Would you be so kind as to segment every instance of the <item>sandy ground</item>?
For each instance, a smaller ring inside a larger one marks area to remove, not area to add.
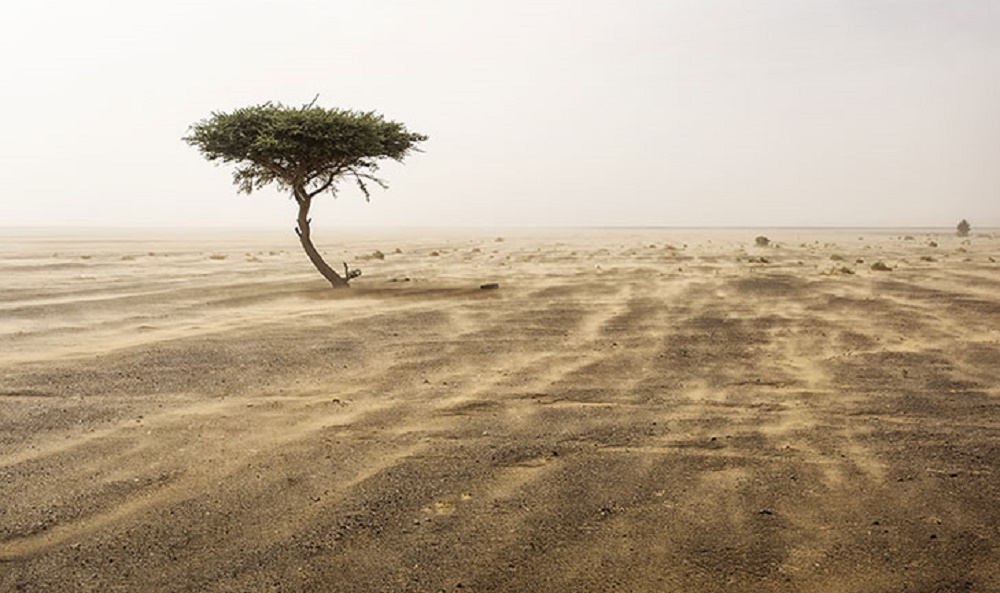
[[[5,231],[0,244],[0,591],[623,591],[1000,592],[1000,234],[979,231],[966,241],[943,231],[677,230],[340,233],[320,230],[315,237],[332,262],[351,261],[366,273],[347,292],[328,289],[289,234],[64,235]],[[755,247],[759,233],[778,245]],[[878,260],[893,270],[872,271]]]

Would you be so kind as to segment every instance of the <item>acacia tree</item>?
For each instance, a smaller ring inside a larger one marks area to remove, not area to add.
[[[291,108],[278,103],[269,103],[237,109],[230,113],[214,112],[210,117],[192,125],[184,141],[198,148],[208,160],[236,164],[233,180],[239,191],[247,194],[273,183],[280,189],[289,191],[298,208],[296,232],[307,255],[319,272],[336,288],[347,287],[351,278],[361,273],[349,270],[345,262],[343,277],[325,262],[311,240],[309,211],[314,198],[325,192],[336,195],[338,181],[349,179],[354,180],[368,201],[370,197],[368,184],[373,183],[383,188],[388,186],[376,175],[381,159],[402,160],[428,137],[407,130],[403,124],[386,120],[378,113],[322,108],[314,105],[315,101],[299,108]]]
[[[966,237],[970,234],[971,226],[967,220],[963,219],[957,224],[957,233],[959,237]]]

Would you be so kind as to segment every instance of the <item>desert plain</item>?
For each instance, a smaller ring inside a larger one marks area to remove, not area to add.
[[[332,290],[311,267],[291,232],[134,231],[7,231],[0,235],[0,592],[195,591],[884,592],[1000,591],[1000,233],[976,230],[966,239],[947,229],[607,229],[468,231],[317,230],[314,238],[331,262],[364,270],[349,290]]]

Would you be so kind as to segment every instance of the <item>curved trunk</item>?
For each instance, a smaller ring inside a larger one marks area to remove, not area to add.
[[[296,200],[299,204],[298,219],[298,234],[302,245],[309,259],[324,278],[335,288],[344,288],[349,287],[348,279],[340,275],[327,264],[313,244],[310,237],[311,232],[308,215],[311,199],[296,191]]]

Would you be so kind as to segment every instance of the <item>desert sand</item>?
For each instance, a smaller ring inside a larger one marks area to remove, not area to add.
[[[0,591],[222,591],[881,592],[1000,591],[1000,233],[977,230],[966,240],[947,230],[705,230],[343,231],[318,229],[314,238],[332,263],[347,261],[365,272],[349,290],[333,291],[312,268],[290,233],[4,231],[0,243]]]

